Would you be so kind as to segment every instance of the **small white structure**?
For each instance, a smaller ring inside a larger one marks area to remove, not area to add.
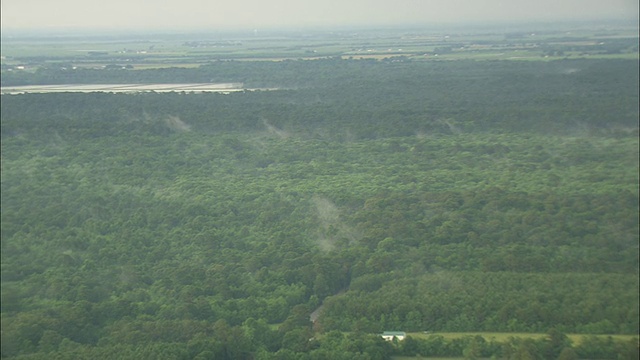
[[[384,340],[391,341],[395,338],[396,338],[400,341],[401,341],[406,337],[406,333],[405,332],[397,331],[386,331],[381,334],[381,335]]]

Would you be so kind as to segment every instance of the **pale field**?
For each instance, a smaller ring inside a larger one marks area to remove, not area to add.
[[[35,85],[25,86],[3,87],[0,90],[1,94],[42,93],[69,92],[110,92],[114,93],[129,92],[169,92],[173,91],[178,92],[225,92],[249,90],[258,90],[256,89],[244,89],[242,83],[220,83],[216,84],[210,83],[184,83],[182,84],[74,84],[52,85]]]

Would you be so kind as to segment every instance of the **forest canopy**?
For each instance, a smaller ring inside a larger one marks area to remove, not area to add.
[[[124,71],[86,70],[68,75],[50,69],[35,73],[3,74],[2,85],[38,83],[163,82],[230,81],[280,90],[221,93],[90,93],[1,95],[2,173],[2,358],[156,358],[158,353],[170,358],[387,358],[392,354],[462,356],[462,352],[518,358],[523,350],[542,358],[569,349],[584,358],[602,358],[602,354],[637,354],[637,346],[593,337],[571,347],[561,333],[638,335],[638,61],[610,60],[393,62],[368,60],[323,59],[314,61],[216,62],[196,68]],[[474,338],[451,343],[437,337],[414,339],[401,345],[386,343],[374,334],[387,330],[450,332],[549,332],[548,340],[491,345]],[[309,315],[322,304],[318,319],[311,323]]]

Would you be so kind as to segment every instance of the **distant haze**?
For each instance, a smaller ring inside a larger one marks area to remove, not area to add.
[[[249,29],[299,27],[426,25],[501,22],[616,19],[625,20],[638,20],[638,0],[632,0],[178,0],[8,0],[1,0],[2,29],[35,29],[40,28],[73,29],[87,28],[102,29]]]

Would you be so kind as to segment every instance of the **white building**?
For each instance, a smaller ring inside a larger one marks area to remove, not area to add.
[[[406,333],[405,332],[397,331],[386,331],[381,334],[382,338],[388,341],[392,341],[395,337],[396,338],[400,341],[401,341],[406,337]]]

